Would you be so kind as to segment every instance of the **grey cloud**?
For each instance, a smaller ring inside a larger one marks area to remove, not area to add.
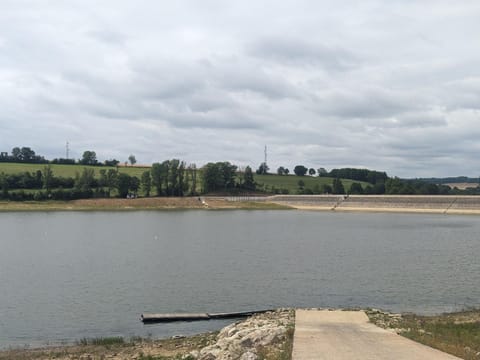
[[[419,128],[444,127],[448,125],[448,123],[444,115],[438,115],[433,113],[423,112],[425,113],[418,112],[416,113],[411,113],[403,114],[398,117],[386,119],[383,126],[385,127],[400,128],[412,129]]]
[[[207,129],[229,129],[233,130],[238,129],[259,129],[262,125],[253,119],[247,114],[243,114],[242,111],[224,111],[223,110],[205,113],[198,113],[190,112],[170,114],[167,118],[167,122],[169,122],[172,127],[200,129],[202,128]]]
[[[109,45],[113,45],[117,46],[118,45],[122,46],[125,45],[127,38],[126,36],[118,32],[111,31],[105,30],[91,30],[87,32],[86,31],[86,35],[96,40]]]
[[[434,6],[417,2],[392,4],[385,0],[376,0],[371,3],[305,1],[300,5],[295,1],[232,4],[213,2],[196,6],[192,2],[160,4],[148,0],[141,6],[106,0],[96,6],[96,17],[90,15],[93,2],[75,1],[67,6],[59,3],[54,6],[27,0],[21,4],[12,1],[3,7],[0,18],[0,138],[6,150],[25,143],[47,157],[62,156],[66,139],[79,156],[84,149],[95,149],[99,157],[124,159],[132,152],[143,163],[181,156],[200,165],[208,161],[225,159],[243,165],[258,166],[263,157],[263,146],[268,144],[270,168],[300,164],[315,167],[363,166],[383,170],[398,176],[472,175],[478,167],[480,86],[478,66],[480,51],[473,38],[464,35],[479,32],[480,6],[461,0],[453,6],[443,0]],[[427,47],[423,38],[431,39]],[[408,29],[401,24],[408,20]]]
[[[359,61],[354,54],[344,49],[337,46],[329,46],[319,43],[308,43],[305,39],[301,38],[296,39],[280,37],[267,37],[256,41],[248,47],[248,55],[286,64],[296,66],[301,65],[320,66],[327,70],[346,70],[358,65]]]
[[[339,90],[327,91],[326,93],[319,95],[313,105],[315,110],[322,114],[339,118],[354,119],[366,119],[366,125],[371,118],[386,118],[398,115],[411,110],[415,110],[419,106],[414,99],[410,99],[409,94],[402,92],[395,92],[387,89],[377,88],[361,88],[355,87],[350,89],[346,88]]]

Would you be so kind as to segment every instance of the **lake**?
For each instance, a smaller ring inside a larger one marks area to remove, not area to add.
[[[229,321],[144,325],[139,320],[142,312],[210,312],[241,311],[281,307],[374,307],[397,312],[436,313],[480,305],[480,218],[473,216],[456,216],[413,214],[349,213],[288,211],[190,211],[113,212],[62,212],[0,213],[0,347],[68,343],[85,337],[116,336],[166,337],[176,334],[187,334],[220,328]]]

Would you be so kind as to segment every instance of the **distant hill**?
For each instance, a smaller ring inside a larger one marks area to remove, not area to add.
[[[419,178],[414,180],[417,180],[424,181],[424,182],[436,184],[447,184],[464,183],[468,183],[479,184],[480,179],[478,178],[472,178],[464,176],[460,176],[456,177],[434,178]]]

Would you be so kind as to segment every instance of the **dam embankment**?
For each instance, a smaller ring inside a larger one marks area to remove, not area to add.
[[[446,214],[480,214],[480,196],[428,195],[276,195],[274,196],[266,197],[263,201],[289,206],[300,209],[313,210],[348,211],[409,212],[439,213]]]

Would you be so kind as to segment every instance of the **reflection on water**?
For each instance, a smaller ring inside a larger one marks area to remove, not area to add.
[[[442,312],[480,304],[480,263],[477,259],[480,249],[478,217],[460,216],[273,211],[176,211],[172,212],[0,213],[0,346],[53,343],[97,336],[167,336],[180,333],[184,334],[222,327],[227,322],[207,322],[143,326],[139,320],[141,312],[213,312],[249,310],[286,306],[309,307],[378,307],[393,311]]]

